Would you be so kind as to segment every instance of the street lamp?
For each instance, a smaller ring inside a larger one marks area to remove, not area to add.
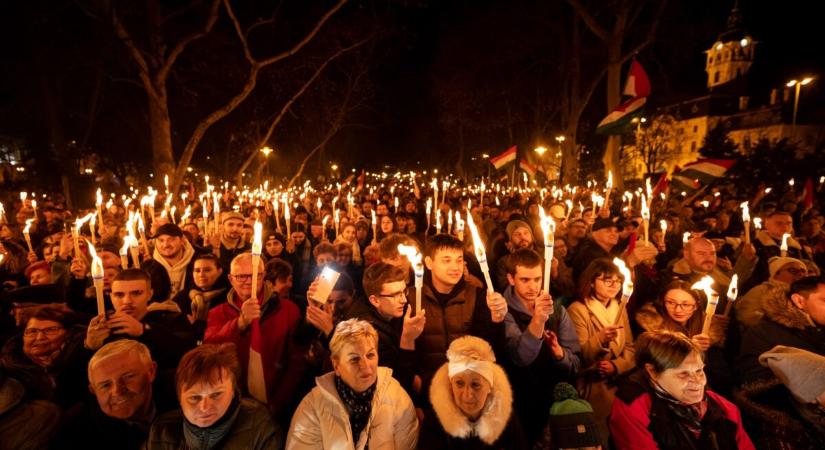
[[[646,123],[647,119],[644,117],[638,118],[640,117],[635,117],[631,119],[631,123],[632,123],[636,124],[637,128],[636,132],[638,133],[640,130],[641,124]]]
[[[543,146],[539,146],[534,149],[534,151],[540,156],[542,156],[547,150],[547,148]]]
[[[267,159],[268,157],[273,151],[270,147],[266,146],[262,148],[261,147],[260,151]]]
[[[788,87],[795,87],[795,96],[793,112],[792,123],[792,137],[795,137],[796,129],[796,125],[798,105],[801,90],[801,86],[806,85],[813,81],[813,77],[807,77],[801,80],[794,79],[789,81],[786,85]]]

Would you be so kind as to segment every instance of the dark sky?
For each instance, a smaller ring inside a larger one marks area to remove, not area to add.
[[[468,93],[467,110],[474,117],[462,138],[469,156],[501,150],[512,144],[529,145],[535,137],[522,129],[511,142],[500,124],[506,99],[515,110],[529,111],[532,89],[551,93],[556,87],[550,74],[559,63],[552,54],[558,47],[553,37],[564,18],[553,16],[566,7],[562,1],[498,0],[353,1],[341,15],[341,20],[367,25],[364,10],[374,9],[388,32],[383,34],[370,58],[364,102],[351,121],[359,125],[343,129],[330,143],[319,167],[333,160],[347,167],[376,167],[385,163],[408,167],[424,160],[425,166],[454,164],[458,142],[456,127],[446,121],[443,82],[467,77],[480,88]],[[70,2],[11,2],[2,7],[0,25],[5,68],[0,78],[0,135],[23,141],[36,157],[46,155],[50,137],[46,106],[37,80],[46,72],[53,75],[64,47],[74,51],[98,45],[95,25]],[[733,1],[712,0],[670,0],[654,43],[637,56],[651,77],[653,92],[650,105],[659,106],[705,93],[704,53],[724,29]],[[810,2],[796,1],[773,2],[740,0],[745,27],[756,40],[756,61],[750,73],[750,84],[765,95],[792,77],[825,74],[825,52],[821,52],[821,18],[811,11]],[[102,151],[115,160],[148,161],[145,121],[141,117],[142,92],[126,81],[131,75],[114,45],[99,52],[105,57],[104,103],[99,125],[91,129],[88,151]],[[87,62],[82,51],[70,55],[73,71],[62,78],[63,88],[52,94],[58,99],[56,113],[67,139],[77,139],[86,128],[80,111],[88,98],[94,71],[83,72]],[[213,165],[213,170],[225,170],[237,162],[237,154],[231,143],[252,118],[271,116],[279,107],[262,100],[243,107],[208,134],[194,164],[206,164],[207,153],[224,162],[220,167]],[[296,142],[311,142],[318,129],[306,124],[323,96],[313,93],[303,105],[298,105],[272,142],[287,149],[275,172],[291,173],[307,146]],[[194,120],[209,111],[200,104],[206,96],[196,83],[173,93],[186,107],[173,106],[176,135],[186,137]],[[818,117],[811,107],[823,103],[823,90],[818,79],[803,92],[801,122]],[[596,91],[582,120],[596,122],[606,113],[603,83]],[[201,68],[184,58],[187,69],[197,68],[203,73],[242,70],[232,64]],[[504,96],[483,90],[491,86],[513,92]],[[35,55],[45,55],[50,64],[37,65]],[[589,70],[602,61],[591,58],[584,69]],[[231,42],[214,39],[208,44],[231,46]],[[589,34],[587,46],[597,42]],[[337,98],[335,90],[325,98]]]

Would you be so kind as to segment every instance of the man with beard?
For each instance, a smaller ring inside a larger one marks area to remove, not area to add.
[[[163,308],[150,307],[149,303],[152,293],[149,275],[141,269],[128,269],[119,273],[112,282],[111,299],[115,312],[94,317],[89,324],[85,341],[85,347],[90,350],[97,350],[105,343],[124,338],[134,339],[143,343],[151,350],[162,369],[174,369],[180,359],[187,351],[195,346],[195,339],[192,325],[183,314]]]
[[[154,385],[157,374],[157,366],[146,346],[134,340],[124,339],[104,345],[92,357],[88,365],[89,389],[97,401],[97,406],[90,403],[74,413],[69,415],[61,431],[53,441],[53,447],[60,449],[140,449],[147,437],[150,425],[158,414],[176,408],[173,391],[166,392]]]
[[[534,245],[534,238],[531,227],[527,222],[520,220],[512,220],[507,224],[506,231],[507,241],[501,240],[494,245],[493,254],[497,256],[494,261],[495,273],[494,283],[496,289],[500,292],[504,290],[508,285],[507,278],[507,268],[509,259],[509,255],[518,250],[528,248],[533,249]]]
[[[195,253],[194,248],[184,236],[183,231],[175,224],[168,223],[159,227],[155,234],[155,248],[152,259],[144,263],[144,269],[150,272],[159,269],[154,266],[160,266],[168,276],[170,283],[169,299],[173,298],[180,292],[192,285],[191,275],[192,271],[190,265]]]
[[[220,233],[216,233],[211,236],[210,241],[213,253],[219,257],[222,270],[228,274],[231,262],[237,255],[251,250],[251,245],[247,243],[243,240],[243,236],[244,218],[242,214],[232,211],[222,212],[222,229]]]

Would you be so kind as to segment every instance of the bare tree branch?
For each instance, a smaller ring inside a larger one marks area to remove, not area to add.
[[[148,94],[159,101],[156,90],[149,73],[149,65],[141,51],[140,51],[129,33],[118,16],[114,8],[111,9],[111,17],[115,32],[118,37],[126,46],[130,56],[138,68],[138,74]]]
[[[186,36],[179,41],[172,49],[161,65],[156,75],[159,80],[165,80],[169,71],[179,56],[187,46],[194,41],[203,37],[209,33],[217,20],[220,0],[212,0],[207,18],[203,28]]]
[[[599,24],[596,20],[587,10],[580,0],[567,0],[567,1],[585,23],[592,32],[603,41],[609,41],[610,36],[607,30]]]
[[[652,43],[655,38],[655,35],[668,0],[661,0],[653,18],[650,23],[650,27],[646,37],[643,41],[626,54],[620,59],[619,64],[623,64],[646,47]]]
[[[291,48],[279,54],[263,60],[259,63],[263,66],[269,65],[293,55],[297,52],[313,39],[327,21],[339,10],[346,4],[347,0],[339,0],[337,4],[332,7],[316,24],[313,30]],[[224,0],[228,4],[229,0]]]

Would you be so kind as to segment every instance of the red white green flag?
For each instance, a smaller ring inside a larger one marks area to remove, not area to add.
[[[526,160],[524,159],[520,159],[520,161],[519,165],[521,169],[522,170],[527,173],[527,174],[530,178],[535,177],[536,173],[537,170],[535,166],[534,166]]]
[[[517,150],[517,146],[513,146],[500,154],[490,158],[490,163],[497,169],[501,168],[507,164],[516,160]]]
[[[729,159],[702,159],[687,165],[680,170],[677,167],[672,176],[672,186],[675,191],[693,191],[703,186],[711,183],[722,176],[735,164],[735,160]]]
[[[643,108],[650,93],[651,88],[649,79],[646,73],[637,60],[632,61],[623,93],[623,99],[620,104],[601,121],[596,130],[596,134],[624,134],[629,126],[634,117],[638,117],[643,113]]]

